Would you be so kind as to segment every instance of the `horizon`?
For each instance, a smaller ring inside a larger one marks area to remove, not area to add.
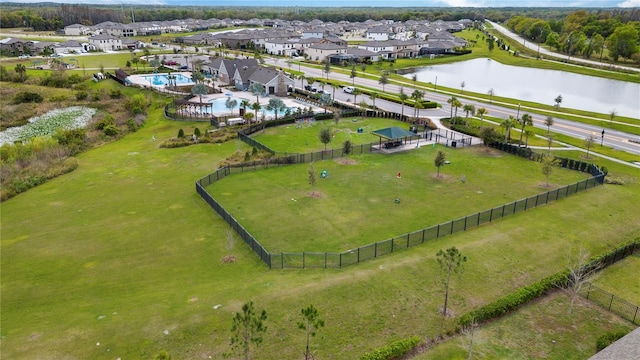
[[[288,0],[219,0],[215,1],[209,0],[82,0],[55,0],[51,1],[33,0],[6,1],[5,3],[32,4],[44,3],[90,5],[145,5],[168,6],[176,7],[181,6],[226,7],[277,7],[313,8],[317,7],[346,8],[459,8],[631,8],[640,7],[640,0],[517,0],[513,1],[507,0],[397,0],[390,4],[387,0],[351,0],[346,7],[343,0],[324,0],[320,2],[309,1],[302,4],[298,1]]]

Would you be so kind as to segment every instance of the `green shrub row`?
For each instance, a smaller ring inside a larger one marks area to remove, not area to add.
[[[462,327],[469,326],[474,320],[479,323],[504,315],[516,309],[532,300],[545,294],[552,289],[563,286],[567,280],[568,272],[563,272],[557,273],[531,285],[521,288],[503,298],[499,299],[480,308],[472,311],[462,316],[459,322]]]
[[[389,360],[398,359],[403,356],[407,354],[411,351],[420,343],[421,339],[416,336],[414,336],[407,339],[399,340],[392,343],[381,348],[375,350],[360,357],[360,360]]]
[[[623,337],[628,333],[623,331],[619,331],[617,332],[610,332],[603,335],[597,338],[596,343],[596,352],[598,352],[609,346],[609,345]]]

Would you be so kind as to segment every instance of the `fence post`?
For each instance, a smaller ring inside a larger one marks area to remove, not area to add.
[[[305,269],[305,252],[303,251],[302,255],[303,265],[303,269]]]
[[[640,307],[636,306],[636,310],[634,315],[633,322],[634,323],[636,322],[636,318],[638,313],[639,308]]]
[[[281,252],[281,268],[284,269],[284,254],[285,253]]]
[[[453,221],[452,219],[451,224],[450,234],[453,234],[454,220]]]
[[[343,267],[342,266],[342,257],[343,253],[340,253],[339,260],[339,268]]]
[[[411,234],[407,233],[407,243],[406,247],[409,248],[410,246],[410,235]]]
[[[357,256],[357,263],[361,262],[360,261],[360,247],[358,247]]]
[[[468,216],[465,216],[464,227],[465,232],[467,228],[467,220]]]
[[[477,222],[476,226],[479,226],[480,222],[480,213],[481,215],[480,211],[477,216]]]
[[[391,252],[394,252],[394,238],[391,238]]]
[[[592,287],[592,283],[589,283],[589,287],[586,298],[588,301]]]
[[[426,231],[423,227],[422,234],[422,243],[424,243],[425,239],[425,233]]]
[[[378,243],[377,241],[374,245],[374,257],[377,258],[377,247]]]
[[[326,270],[327,266],[327,252],[325,252],[324,255],[325,259],[324,263],[325,263],[324,267]]]
[[[440,224],[438,224],[437,229],[436,239],[437,238],[439,238],[439,234]]]
[[[528,206],[528,196],[525,200],[525,208],[523,209],[527,210]]]
[[[614,296],[615,295],[611,294],[611,298],[610,303],[608,310],[611,311],[612,304]]]
[[[493,209],[492,207],[490,214],[490,222],[492,222],[493,214]],[[503,207],[503,213],[504,211],[504,205]]]

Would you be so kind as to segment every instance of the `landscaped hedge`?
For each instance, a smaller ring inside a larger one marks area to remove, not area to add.
[[[420,343],[421,339],[416,336],[414,336],[407,339],[399,340],[381,348],[375,350],[360,357],[360,360],[389,360],[398,359],[403,356],[409,353]]]
[[[598,352],[609,346],[609,345],[623,337],[626,336],[627,332],[620,331],[618,332],[610,332],[603,335],[597,338],[596,343],[596,352]]]
[[[479,323],[501,316],[516,309],[534,299],[543,295],[552,289],[560,287],[567,283],[568,272],[564,271],[550,276],[529,286],[521,288],[503,298],[499,299],[480,308],[472,311],[462,316],[459,322],[462,327],[469,326],[474,320]]]

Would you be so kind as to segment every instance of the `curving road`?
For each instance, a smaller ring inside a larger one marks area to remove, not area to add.
[[[526,47],[535,51],[537,51],[541,54],[561,59],[568,58],[568,55],[550,51],[545,48],[539,46],[539,44],[528,41],[522,37],[512,32],[508,29],[494,22],[488,20],[484,20],[493,26],[497,31],[510,38],[517,41]],[[640,72],[640,69],[626,66],[606,64],[602,62],[582,58],[575,56],[570,59],[573,62],[601,66],[607,66],[612,69],[622,69],[636,72]]]

